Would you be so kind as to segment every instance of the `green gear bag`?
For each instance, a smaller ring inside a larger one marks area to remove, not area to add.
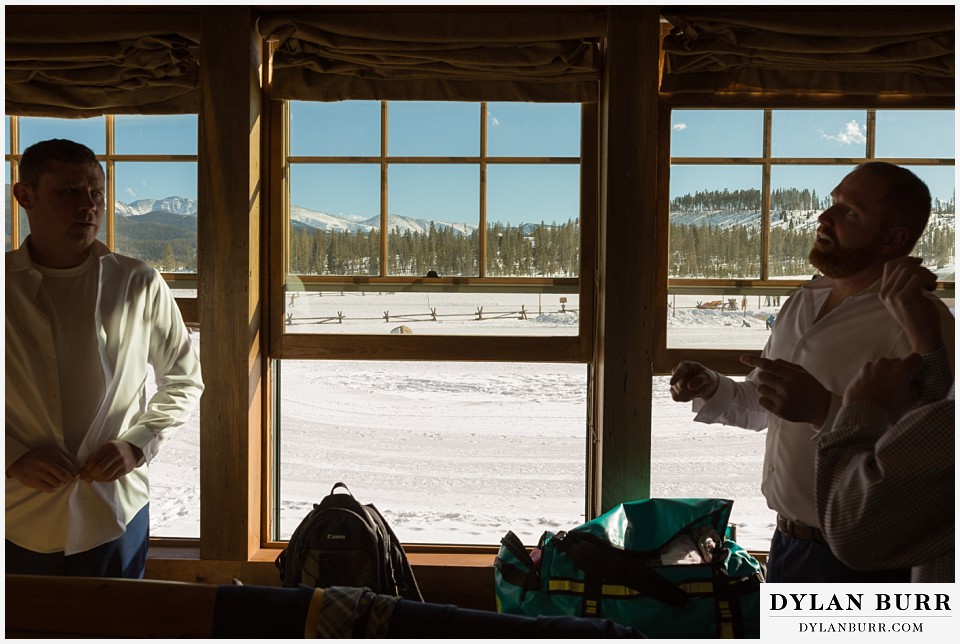
[[[669,499],[659,498],[624,503],[593,520],[563,533],[545,532],[532,554],[511,531],[504,537],[494,566],[498,612],[528,616],[559,615],[607,618],[622,625],[636,627],[648,638],[700,638],[721,637],[760,638],[760,584],[765,579],[762,565],[726,535],[733,501],[724,499]],[[689,542],[697,546],[699,563],[663,563],[662,555],[672,544]]]

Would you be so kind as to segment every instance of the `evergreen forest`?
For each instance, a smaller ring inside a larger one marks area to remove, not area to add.
[[[761,261],[761,235],[758,223],[762,197],[760,190],[700,191],[672,199],[669,245],[670,277],[750,279],[759,277]],[[564,223],[512,225],[500,223],[487,225],[486,274],[492,277],[576,277],[579,271],[579,220],[572,219]],[[443,224],[432,224],[423,232],[393,228],[387,235],[387,275],[425,276],[432,269],[442,276],[475,276],[479,274],[480,237],[477,230],[467,235]],[[290,271],[302,275],[380,275],[380,231],[325,231],[294,222],[290,230]],[[116,247],[119,252],[142,258],[164,272],[196,272],[196,218],[152,212],[150,216],[117,218]],[[770,276],[804,276],[811,271],[806,259],[819,214],[829,202],[809,189],[785,189],[771,193]],[[954,200],[945,203],[935,199],[928,227],[914,252],[932,266],[942,267],[952,263],[955,251]]]

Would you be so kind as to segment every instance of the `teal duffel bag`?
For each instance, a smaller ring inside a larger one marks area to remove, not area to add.
[[[499,612],[522,615],[567,615],[606,618],[623,625],[635,627],[651,638],[700,638],[723,637],[756,638],[760,636],[760,585],[763,581],[763,566],[726,535],[733,500],[708,499],[651,499],[621,504],[603,515],[567,532],[544,533],[537,547],[529,551],[511,531],[503,539],[495,564],[497,604]]]

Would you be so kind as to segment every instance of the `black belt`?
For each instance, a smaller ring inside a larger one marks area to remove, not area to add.
[[[822,543],[826,543],[821,530],[801,523],[797,521],[789,520],[778,514],[777,517],[777,529],[783,533],[791,537],[802,540]]]

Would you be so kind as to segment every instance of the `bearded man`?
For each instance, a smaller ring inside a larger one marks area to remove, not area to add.
[[[809,261],[823,275],[805,285],[784,303],[761,357],[741,356],[741,362],[755,369],[740,383],[694,362],[682,361],[673,370],[670,395],[678,402],[692,401],[698,422],[732,425],[758,431],[767,429],[761,490],[770,508],[777,512],[777,528],[773,534],[767,564],[768,582],[908,582],[909,570],[891,570],[878,561],[875,570],[860,571],[849,568],[835,556],[821,533],[815,494],[816,435],[832,426],[846,388],[865,363],[881,358],[904,358],[912,353],[910,340],[878,296],[885,263],[908,255],[926,227],[932,201],[926,185],[909,170],[889,163],[871,162],[856,167],[831,193],[833,204],[821,214]],[[934,295],[928,294],[939,311],[944,344],[953,359],[953,315]]]

